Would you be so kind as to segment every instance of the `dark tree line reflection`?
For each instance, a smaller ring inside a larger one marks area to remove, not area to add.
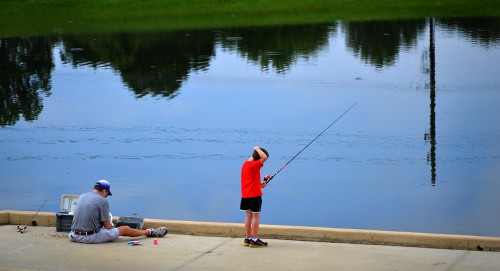
[[[345,33],[347,47],[362,61],[378,69],[393,65],[400,51],[414,46],[419,36],[424,34],[428,21],[423,19],[411,21],[351,22],[328,25],[281,26],[238,29],[210,30],[197,30],[166,32],[138,33],[120,33],[89,35],[72,35],[41,37],[0,38],[0,126],[15,125],[23,116],[26,121],[36,120],[43,109],[43,97],[51,94],[51,73],[54,67],[53,52],[54,46],[59,46],[62,61],[75,67],[84,66],[98,67],[107,66],[119,73],[124,82],[137,98],[149,95],[170,99],[175,97],[177,92],[188,77],[190,73],[207,69],[215,55],[215,50],[219,44],[223,50],[230,50],[265,70],[273,69],[280,73],[287,73],[294,63],[301,59],[307,59],[315,56],[328,45],[328,38],[339,29]],[[436,25],[453,30],[458,34],[483,46],[497,45],[500,41],[500,18],[435,20]]]
[[[274,69],[279,73],[286,73],[294,63],[300,59],[307,59],[313,57],[328,45],[328,37],[336,31],[336,23],[327,27],[317,25],[295,26],[288,26],[268,28],[237,29],[220,31],[217,41],[227,50],[232,50],[237,52],[244,58],[260,66],[262,70]]]
[[[51,73],[54,67],[51,50],[53,41],[51,37],[33,37],[29,38],[16,38],[0,39],[0,125],[4,126],[9,125],[15,125],[23,115],[25,120],[30,121],[36,120],[43,108],[43,96],[49,96],[51,88]]]
[[[129,34],[121,33],[115,34],[80,36],[64,36],[63,41],[63,50],[60,57],[67,63],[71,63],[75,66],[84,65],[90,65],[94,67],[101,65],[107,65],[119,72],[124,82],[135,94],[138,98],[148,95],[172,98],[180,87],[182,82],[186,80],[190,72],[206,69],[209,65],[209,61],[214,57],[214,31],[190,31],[188,32],[170,32]]]
[[[361,59],[366,63],[372,65],[377,68],[381,68],[393,65],[401,49],[409,49],[415,46],[418,36],[424,32],[426,25],[425,20],[413,20],[411,21],[390,21],[364,22],[349,22],[342,25],[342,28],[345,33],[347,45],[354,55]]]
[[[435,20],[437,26],[447,29],[447,32],[456,32],[456,34],[482,46],[487,47],[497,45],[500,41],[500,20],[497,16],[497,18],[467,18],[440,20]]]

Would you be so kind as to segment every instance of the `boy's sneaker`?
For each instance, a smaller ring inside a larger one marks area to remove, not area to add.
[[[249,246],[252,247],[264,247],[268,246],[268,243],[261,240],[262,239],[258,239],[255,241],[251,240]]]
[[[251,239],[249,239],[245,238],[244,241],[244,246],[249,246],[251,242]]]
[[[148,237],[161,237],[165,236],[168,232],[167,228],[166,227],[162,227],[155,229],[153,228],[147,229],[150,230],[150,235],[149,233]]]

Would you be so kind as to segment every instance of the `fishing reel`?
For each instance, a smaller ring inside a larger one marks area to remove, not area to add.
[[[266,175],[265,175],[264,179],[263,177],[264,182],[268,183],[269,182],[271,178],[269,174],[268,174]]]
[[[25,226],[23,227],[17,226],[17,232],[20,232],[22,234],[26,231],[27,227]]]

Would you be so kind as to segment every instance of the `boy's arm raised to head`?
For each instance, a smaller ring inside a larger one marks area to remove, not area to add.
[[[254,148],[255,152],[256,150],[257,152],[261,158],[263,164],[268,158],[268,156],[261,150],[259,146],[255,146]]]

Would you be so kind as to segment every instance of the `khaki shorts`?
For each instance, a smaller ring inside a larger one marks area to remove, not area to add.
[[[69,234],[69,237],[71,241],[75,242],[92,244],[109,242],[114,240],[118,238],[119,236],[119,232],[118,228],[107,229],[103,227],[102,226],[97,233],[90,235],[79,235],[75,234],[72,230]]]

